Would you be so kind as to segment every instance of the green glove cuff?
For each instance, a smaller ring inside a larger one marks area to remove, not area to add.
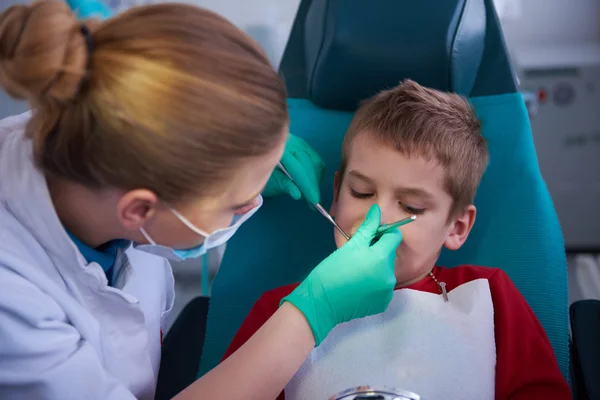
[[[325,339],[331,330],[335,327],[336,323],[333,318],[327,318],[327,309],[318,309],[314,302],[314,297],[315,298],[306,281],[304,281],[291,293],[280,301],[280,306],[287,301],[296,307],[305,317],[312,331],[317,347]]]

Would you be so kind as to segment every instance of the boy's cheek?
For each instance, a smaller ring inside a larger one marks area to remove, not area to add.
[[[344,220],[346,219],[340,218],[341,219],[336,218],[336,221],[341,228],[348,236],[352,237],[356,232],[361,225],[364,219],[354,219],[354,221]],[[338,248],[344,245],[347,241],[334,227],[334,237],[336,244]]]
[[[346,234],[351,237],[355,234],[362,224],[371,205],[370,203],[362,201],[358,201],[352,198],[348,195],[345,196],[342,191],[338,200],[335,205],[335,214],[334,218],[337,223]],[[336,244],[338,248],[348,241],[334,228],[334,236]]]
[[[396,252],[397,257],[401,259],[403,254],[405,254],[409,248],[404,240],[403,240],[399,246],[397,247]]]
[[[360,219],[353,224],[350,229],[350,232],[346,232],[351,238],[357,231],[361,225],[364,221],[364,219]]]

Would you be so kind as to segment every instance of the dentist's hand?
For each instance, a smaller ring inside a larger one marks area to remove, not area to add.
[[[378,242],[371,246],[371,242],[380,223],[381,212],[377,205],[373,205],[367,214],[366,219],[347,244],[337,250],[317,266],[301,284],[289,295],[282,300],[290,302],[304,314],[311,328],[318,346],[336,324],[383,312],[391,301],[396,281],[394,273],[394,266],[396,251],[402,240],[401,231],[397,230],[384,234]]]
[[[287,194],[296,200],[302,197],[310,204],[314,204],[320,202],[320,197],[319,184],[322,177],[325,165],[320,156],[302,139],[296,136],[290,134],[281,161],[283,165],[295,181],[295,183],[290,180],[280,169],[276,167],[271,176],[262,195],[266,197]]]

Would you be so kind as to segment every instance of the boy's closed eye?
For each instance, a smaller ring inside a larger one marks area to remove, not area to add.
[[[420,208],[414,207],[410,205],[399,201],[399,205],[409,214],[419,215],[423,214],[426,210],[425,208]],[[349,186],[349,190],[352,197],[359,199],[368,199],[373,197],[375,193],[369,192],[360,192],[350,187]]]
[[[421,215],[427,210],[423,208],[418,208],[412,207],[408,205],[404,204],[401,203],[402,208],[410,214],[419,215]]]
[[[366,199],[371,198],[374,194],[375,193],[367,192],[361,192],[357,191],[352,188],[349,187],[350,194],[354,197],[358,199]]]

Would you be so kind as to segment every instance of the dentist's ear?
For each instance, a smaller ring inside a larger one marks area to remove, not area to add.
[[[149,219],[153,217],[156,212],[159,205],[158,197],[152,191],[144,189],[137,189],[125,193],[118,202],[118,215],[124,227],[129,230],[137,230],[143,227]]]
[[[334,218],[337,210],[337,204],[339,196],[341,184],[341,176],[339,171],[337,171],[334,176],[333,195],[333,199],[332,204],[330,208],[330,215]]]
[[[449,230],[448,235],[443,246],[450,250],[458,250],[466,241],[476,219],[476,207],[473,205],[468,205],[464,211],[456,216],[449,225]]]

